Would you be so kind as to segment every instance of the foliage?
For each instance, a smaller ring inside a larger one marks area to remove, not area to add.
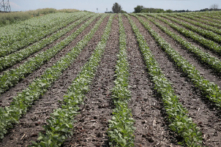
[[[144,15],[141,16],[143,16],[154,23],[156,25],[163,31],[168,35],[170,36],[179,43],[185,48],[192,53],[198,58],[200,62],[205,63],[211,68],[215,70],[216,72],[220,73],[221,71],[221,61],[217,58],[213,56],[208,53],[203,52],[202,50],[196,47],[189,42],[184,40],[183,38],[178,35],[175,34],[165,27],[164,27],[157,22],[155,20],[148,17]]]
[[[187,146],[201,146],[202,142],[202,134],[199,130],[199,129],[196,124],[192,122],[191,118],[189,118],[187,114],[188,113],[187,111],[178,100],[178,96],[175,93],[171,84],[167,79],[159,67],[158,63],[157,62],[154,58],[144,38],[137,27],[128,15],[127,16],[137,37],[138,42],[146,64],[148,70],[157,91],[161,96],[163,100],[164,107],[166,111],[170,125],[169,125],[171,129],[183,138],[183,142],[179,143],[184,144]],[[162,48],[166,48],[170,47],[157,33],[152,30],[150,26],[136,15],[135,15],[138,19],[150,33]]]
[[[59,25],[57,25],[54,29],[53,27],[53,31],[55,31],[69,24],[69,23],[73,23],[66,28],[65,28],[42,40],[22,50],[16,52],[7,56],[0,58],[0,71],[4,69],[14,65],[16,63],[26,58],[32,54],[40,50],[47,45],[51,43],[57,39],[61,37],[68,32],[91,16],[92,15],[85,15],[87,16],[81,15],[76,16],[78,17],[73,17],[71,18],[67,21]],[[78,19],[81,18],[82,18],[74,23],[72,22]]]
[[[0,13],[0,27],[3,26],[10,24],[16,23],[17,22],[26,20],[31,18],[34,17],[40,16],[52,13],[61,12],[69,13],[72,12],[76,12],[79,10],[71,9],[66,9],[58,10],[51,8],[43,8],[45,9],[40,9],[27,11],[23,12],[16,12],[4,13]]]
[[[80,13],[64,14],[60,13],[62,14],[50,14],[42,17],[38,19],[39,18],[34,18],[26,21],[20,24],[18,24],[12,25],[1,28],[0,27],[0,31],[2,31],[0,35],[0,43],[1,47],[0,52],[0,57],[2,57],[9,54],[14,52],[35,42],[51,34],[56,31],[57,31],[58,24],[60,24],[64,22],[69,21],[74,17],[84,14],[85,13]]]
[[[141,12],[144,8],[144,6],[140,5],[138,5],[138,6],[134,8],[134,13],[141,13]]]
[[[115,13],[121,13],[122,9],[122,8],[118,3],[114,3],[113,8],[112,6],[112,11]]]
[[[44,73],[40,77],[36,79],[29,85],[27,89],[24,90],[15,97],[14,97],[10,107],[0,108],[0,138],[3,138],[5,133],[6,134],[8,129],[13,127],[13,124],[18,122],[21,116],[27,112],[28,108],[30,108],[34,101],[40,98],[40,96],[44,94],[47,90],[59,77],[65,69],[67,69],[69,65],[73,62],[87,44],[92,37],[95,33],[99,26],[104,18],[103,16],[97,23],[96,27],[82,40],[69,52],[51,67],[46,69]],[[95,16],[83,25],[78,33],[74,33],[68,40],[68,41],[72,41],[75,37],[78,34],[84,30],[97,16],[96,14]],[[72,111],[68,113],[68,114],[72,113]],[[59,122],[62,121],[61,119]],[[64,41],[63,44],[65,43]]]
[[[40,147],[44,146],[47,147],[56,147],[61,146],[64,141],[70,136],[72,135],[73,131],[74,116],[76,115],[79,109],[78,105],[83,103],[84,98],[86,93],[89,91],[89,87],[95,75],[96,70],[101,60],[101,58],[106,47],[106,43],[109,38],[109,36],[111,29],[112,22],[114,15],[111,15],[101,40],[98,44],[94,52],[87,63],[84,65],[81,71],[68,89],[68,93],[64,96],[63,102],[61,108],[57,109],[52,113],[50,118],[47,120],[47,124],[48,125],[44,126],[45,134],[40,134],[38,140],[38,142],[34,143],[33,146]],[[94,34],[98,28],[99,25],[97,24],[93,32]],[[99,21],[100,24],[103,21]],[[91,36],[91,31],[90,34]]]
[[[115,108],[113,111],[113,115],[112,120],[109,120],[109,129],[108,134],[110,142],[109,141],[110,146],[112,146],[129,147],[134,146],[134,129],[136,129],[132,126],[134,125],[134,120],[133,120],[131,111],[128,107],[128,102],[130,98],[129,83],[128,76],[129,78],[129,64],[127,60],[126,43],[126,34],[125,32],[121,15],[119,15],[119,26],[120,36],[119,40],[120,48],[119,54],[117,55],[118,57],[115,74],[116,72],[116,80],[114,81],[115,85],[112,90],[112,97],[114,101]]]
[[[206,39],[203,37],[195,33],[193,33],[193,32],[182,27],[180,27],[160,17],[156,16],[153,16],[160,20],[164,22],[176,30],[180,33],[187,37],[191,38],[196,42],[197,42],[206,47],[209,49],[210,49],[215,52],[221,54],[221,46],[219,44],[207,39]]]
[[[0,89],[0,94],[4,92],[10,88],[11,87],[17,84],[21,79],[25,78],[25,76],[33,72],[46,62],[50,60],[53,57],[66,46],[70,43],[71,43],[73,39],[74,39],[88,26],[89,26],[92,21],[94,21],[97,16],[96,14],[95,16],[85,23],[76,31],[66,38],[51,48],[47,50],[36,55],[36,56],[29,59],[21,65],[15,69],[11,69],[6,71],[1,75],[0,76],[0,84],[1,82]]]
[[[186,28],[190,29],[188,30],[192,30],[192,31],[197,33],[205,37],[206,38],[210,39],[217,42],[217,43],[221,43],[221,36],[217,35],[219,34],[214,33],[211,31],[200,28],[195,26],[188,23],[183,22],[174,18],[164,15],[161,15],[161,16],[166,18],[183,26]]]

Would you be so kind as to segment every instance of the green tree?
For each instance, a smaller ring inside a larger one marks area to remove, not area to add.
[[[134,13],[141,13],[141,11],[145,8],[141,5],[138,5],[138,6],[134,8]]]
[[[117,3],[115,3],[112,8],[112,11],[115,13],[121,13],[122,7]]]

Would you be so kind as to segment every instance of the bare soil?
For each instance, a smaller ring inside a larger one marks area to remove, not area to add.
[[[130,72],[129,83],[131,87],[130,90],[132,94],[131,102],[130,102],[129,106],[132,110],[134,120],[136,121],[135,124],[136,129],[135,132],[135,146],[143,147],[148,146],[160,146],[158,147],[167,146],[176,146],[177,139],[172,136],[166,122],[162,104],[161,102],[161,98],[156,96],[153,89],[154,89],[153,84],[151,81],[141,54],[139,48],[135,35],[126,17],[123,17],[123,21],[127,36],[128,58],[130,66]],[[150,40],[148,37],[148,41]]]
[[[108,120],[110,120],[112,115],[112,109],[114,108],[111,96],[111,90],[114,85],[114,79],[115,69],[117,58],[117,54],[119,51],[119,35],[118,16],[116,15],[114,19],[112,24],[112,28],[106,48],[98,69],[94,80],[91,86],[91,90],[86,96],[84,105],[81,106],[80,113],[75,119],[79,122],[75,124],[74,133],[73,137],[65,142],[64,147],[80,146],[93,147],[108,146],[108,138],[107,134],[108,126]]]
[[[197,124],[200,128],[203,134],[204,140],[205,145],[210,146],[220,146],[221,141],[220,143],[221,127],[220,118],[218,115],[218,111],[216,111],[216,107],[210,108],[211,104],[207,101],[206,101],[204,97],[199,91],[186,76],[180,70],[176,68],[176,66],[170,59],[164,51],[159,47],[158,46],[154,40],[147,31],[138,21],[135,17],[132,19],[136,21],[136,24],[140,26],[140,30],[144,33],[142,33],[146,39],[146,40],[150,39],[154,41],[149,43],[148,41],[147,41],[152,52],[155,58],[159,64],[161,68],[161,69],[165,75],[172,84],[174,88],[175,92],[179,97],[181,102],[185,108],[187,108],[189,112],[189,116],[193,119],[193,122]],[[176,50],[181,53],[182,53],[182,56],[191,58],[189,56],[181,46],[151,23],[150,22],[151,27],[162,37]],[[152,46],[153,44],[155,47],[154,49]],[[193,63],[190,64],[194,64],[196,61]]]
[[[25,78],[18,83],[18,84],[11,88],[7,91],[1,95],[0,96],[0,106],[5,107],[5,106],[9,106],[11,102],[16,95],[23,90],[35,79],[41,75],[42,75],[46,68],[50,67],[55,63],[63,56],[71,50],[79,41],[83,39],[86,34],[88,34],[99,18],[97,18],[97,19],[93,21],[89,27],[88,27],[72,41],[69,45],[64,48],[52,58],[38,69],[34,72],[30,74]],[[63,37],[67,37],[73,33],[78,28],[76,28],[70,32]],[[58,43],[58,40],[54,43],[54,44]],[[60,38],[59,41],[61,41]]]

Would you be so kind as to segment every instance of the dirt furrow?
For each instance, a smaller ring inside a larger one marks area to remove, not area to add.
[[[170,27],[170,26],[163,22],[157,19],[154,19],[162,25],[168,28],[169,30],[177,35],[179,35],[183,39],[189,42],[193,45],[199,48],[203,51],[214,56],[215,57],[221,60],[221,56],[209,49],[205,47],[199,43],[198,43],[192,39],[190,38],[185,37],[185,36],[178,32],[174,29]],[[186,30],[186,28],[176,23],[169,20],[169,19],[163,18],[170,22],[182,28],[185,28]]]
[[[111,90],[114,85],[114,79],[115,69],[117,58],[117,54],[119,50],[119,35],[118,16],[115,16],[112,24],[112,28],[108,42],[103,56],[98,69],[94,80],[92,86],[91,84],[90,92],[86,95],[85,100],[85,104],[81,106],[80,113],[76,118],[77,123],[75,124],[74,133],[73,137],[66,141],[64,145],[68,147],[75,146],[85,146],[89,147],[108,146],[108,138],[107,136],[108,122],[111,118],[112,113],[113,105],[111,97]]]
[[[220,141],[221,133],[221,127],[220,118],[218,115],[218,110],[217,112],[215,107],[211,108],[207,103],[209,102],[204,99],[201,99],[204,97],[195,87],[191,82],[182,72],[183,71],[178,70],[173,62],[171,62],[169,58],[166,54],[156,43],[145,28],[141,25],[137,19],[133,17],[134,22],[135,21],[141,32],[147,41],[151,50],[161,69],[167,78],[169,79],[173,86],[176,94],[179,96],[180,100],[184,107],[188,109],[189,113],[189,115],[193,120],[200,128],[203,134],[204,139],[204,143],[208,146],[220,146],[221,140]],[[178,50],[180,46],[176,44],[170,40],[167,40],[170,44],[174,46],[174,48]],[[154,26],[153,29],[155,29]]]
[[[127,36],[127,40],[128,56],[130,76],[129,79],[129,84],[131,87],[130,89],[132,97],[129,106],[132,110],[133,117],[135,121],[135,128],[136,126],[135,135],[135,147],[142,146],[175,146],[173,142],[177,140],[170,135],[170,131],[167,126],[165,121],[165,117],[163,113],[163,108],[160,98],[156,97],[153,90],[154,86],[150,79],[148,72],[146,71],[146,67],[141,55],[137,41],[129,22],[125,16],[123,16],[123,21]]]
[[[26,88],[35,78],[40,76],[45,70],[47,68],[51,66],[55,63],[63,56],[70,51],[73,47],[74,46],[81,40],[82,40],[87,33],[89,33],[89,32],[95,24],[96,22],[99,18],[97,18],[97,19],[93,21],[89,27],[88,27],[80,34],[67,46],[58,53],[46,63],[43,65],[37,70],[29,75],[18,83],[16,86],[11,88],[6,92],[1,95],[0,96],[0,106],[9,106],[9,105],[11,102],[13,97],[17,95],[18,92],[20,92]],[[68,35],[70,35],[69,33]]]
[[[104,31],[105,27],[107,23],[108,17],[106,17],[99,28],[100,28],[95,34],[91,40],[88,44],[82,51],[75,61],[68,69],[64,71],[62,75],[46,93],[42,97],[39,101],[36,101],[34,105],[32,107],[27,114],[20,119],[20,124],[16,125],[14,129],[12,129],[8,135],[4,138],[0,145],[9,146],[23,147],[27,146],[31,144],[31,141],[35,141],[37,138],[39,132],[43,130],[42,126],[46,124],[46,119],[49,118],[50,114],[52,113],[54,109],[57,109],[60,105],[59,101],[62,101],[64,93],[65,95],[67,90],[67,89],[80,71],[83,65],[87,62],[93,51],[96,47]],[[69,47],[74,47],[74,43],[73,45]],[[83,33],[86,34],[86,32]]]
[[[163,32],[156,26],[151,22],[145,19],[144,20],[148,22],[152,28],[153,29],[162,37],[169,43],[170,43],[171,47],[173,48],[189,62],[196,67],[196,68],[200,73],[203,76],[210,81],[215,83],[216,84],[221,87],[221,83],[220,74],[214,73],[214,70],[210,68],[201,62],[192,53],[188,51],[184,48],[172,38]]]
[[[4,74],[2,73],[11,69],[17,68],[18,67],[31,58],[40,53],[46,51],[46,50],[51,48],[64,39],[69,36],[79,28],[82,27],[80,26],[86,22],[87,21],[84,21],[81,23],[69,32],[64,35],[58,39],[57,39],[50,44],[44,47],[35,53],[31,55],[25,59],[21,60],[23,61],[18,62],[12,66],[5,69],[0,72],[0,74]],[[55,33],[69,26],[77,21],[77,20],[67,26],[62,28],[55,32]],[[53,35],[54,33],[50,35],[40,40],[40,41]],[[34,45],[32,44],[28,46]],[[86,19],[89,20],[89,19],[90,18]]]

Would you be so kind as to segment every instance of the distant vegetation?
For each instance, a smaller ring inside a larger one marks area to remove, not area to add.
[[[58,10],[51,8],[46,8],[44,9],[40,9],[27,11],[21,12],[2,13],[0,13],[0,26],[4,26],[5,25],[14,23],[20,21],[28,19],[32,17],[35,17],[51,13],[61,12],[70,13],[78,11],[79,10],[73,9],[64,9]]]
[[[207,11],[220,11],[221,9],[218,9],[218,5],[216,4],[213,5],[209,8],[207,8],[203,9],[194,11],[186,10],[169,10],[171,9],[166,10],[158,8],[145,8],[144,6],[140,5],[136,6],[134,9],[134,13],[171,13],[176,12],[174,13],[179,12],[192,12]]]

